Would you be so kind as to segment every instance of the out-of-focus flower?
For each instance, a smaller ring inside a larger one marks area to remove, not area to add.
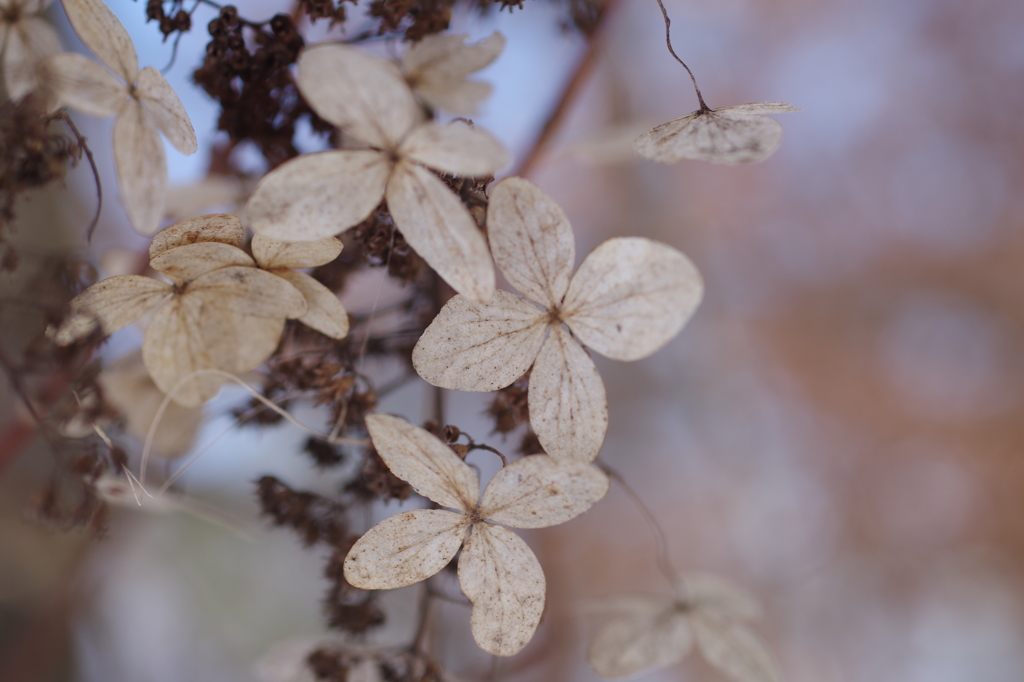
[[[38,66],[45,59],[60,52],[61,46],[56,30],[41,16],[52,0],[0,0],[0,50],[2,54],[2,69],[5,87],[10,100],[17,101],[40,86]]]
[[[468,76],[490,65],[503,52],[506,42],[502,33],[497,32],[475,44],[466,44],[467,35],[432,34],[413,44],[407,49],[401,60],[401,68],[411,88],[431,107],[444,110],[462,116],[472,116],[478,113],[479,104],[491,95],[493,88],[489,83],[469,80]]]

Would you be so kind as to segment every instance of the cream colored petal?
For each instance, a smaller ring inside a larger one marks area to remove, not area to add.
[[[710,664],[734,682],[779,682],[779,675],[771,654],[753,631],[741,624],[719,619],[697,612],[692,615],[690,620],[701,652]]]
[[[479,514],[482,518],[516,528],[541,528],[564,523],[586,511],[607,493],[610,480],[602,471],[591,465],[573,461],[557,460],[545,455],[533,455],[517,460],[498,471],[487,485],[480,504]]]
[[[136,96],[146,108],[158,128],[177,150],[187,155],[197,152],[196,135],[188,115],[177,95],[163,76],[154,67],[146,67],[139,73],[135,91]]]
[[[122,203],[132,226],[139,234],[152,235],[158,230],[164,213],[165,197],[167,189],[167,169],[163,143],[148,114],[137,100],[131,99],[115,120],[113,135],[113,150]]]
[[[103,0],[62,0],[63,7],[70,23],[82,42],[105,64],[129,84],[134,83],[139,70],[136,52],[131,38],[121,23]]]
[[[296,319],[304,324],[334,339],[342,339],[348,334],[349,324],[347,312],[336,295],[320,282],[306,274],[289,270],[276,270],[274,274],[285,279],[301,292],[305,298],[308,306],[306,314]]]
[[[241,245],[244,237],[244,230],[239,219],[231,214],[211,214],[180,221],[162,230],[155,235],[149,249],[149,255],[153,259],[168,250],[189,244],[213,242],[237,247]]]
[[[213,367],[229,372],[238,373],[247,372],[261,365],[277,348],[285,327],[285,318],[246,315],[224,307],[205,305],[203,309],[201,319],[202,337]]]
[[[316,241],[296,242],[281,241],[256,233],[251,243],[253,254],[260,267],[270,270],[316,267],[329,263],[336,259],[343,249],[342,242],[334,237],[328,237]]]
[[[445,444],[428,432],[394,416],[373,413],[366,418],[366,424],[374,446],[393,474],[412,485],[417,492],[440,505],[469,513],[476,508],[480,492],[480,486],[476,473]]]
[[[67,107],[88,115],[103,118],[115,115],[124,107],[129,95],[127,87],[96,62],[82,55],[73,53],[62,53],[51,57],[40,65],[41,72],[53,99],[52,108]]]
[[[611,596],[580,600],[579,611],[584,615],[615,615],[621,617],[629,617],[643,615],[651,617],[667,608],[669,602],[665,597],[637,594],[620,594]]]
[[[298,86],[304,98],[322,118],[342,128],[346,132],[380,149],[393,149],[412,128],[423,119],[423,114],[397,67],[388,60],[369,55],[353,47],[332,42],[305,49],[298,60],[299,71]]]
[[[676,586],[677,599],[714,617],[729,619],[749,620],[760,616],[760,607],[755,597],[730,581],[714,574],[699,573],[686,575]]]
[[[172,287],[152,278],[134,275],[123,275],[109,278],[92,285],[70,302],[71,313],[58,330],[54,338],[57,345],[67,345],[92,333],[98,325],[104,335],[108,335],[136,321],[155,307],[172,292]]]
[[[199,298],[207,304],[245,315],[273,318],[299,318],[307,312],[307,303],[301,292],[283,278],[254,267],[230,266],[210,271],[191,281],[186,288],[186,296]]]
[[[143,360],[155,384],[162,392],[170,394],[173,389],[178,388],[171,396],[174,401],[186,407],[197,407],[216,395],[224,379],[211,375],[189,376],[197,370],[210,368],[214,366],[204,344],[201,326],[202,302],[194,297],[176,295],[159,308],[147,327],[142,350]]]
[[[41,61],[60,52],[61,47],[58,35],[50,24],[37,16],[23,16],[10,28],[5,41],[0,35],[0,47],[3,51],[3,71],[4,85],[11,100],[18,101],[30,92],[37,89],[43,76]]]
[[[473,604],[471,626],[474,639],[483,650],[498,656],[510,656],[519,652],[531,639],[538,625],[544,609],[546,583],[543,572],[535,556],[526,543],[513,532],[499,526],[480,523],[474,525],[459,560],[458,573],[462,591]]]
[[[494,87],[489,83],[467,80],[436,80],[421,79],[415,84],[415,89],[425,103],[434,109],[441,109],[460,116],[476,116],[479,112],[480,104],[491,96]]]
[[[502,52],[507,42],[501,32],[495,32],[486,38],[474,44],[466,44],[467,34],[432,34],[411,45],[403,55],[402,64],[404,71],[413,78],[422,77],[446,78],[451,79],[462,78],[491,64]]]
[[[509,177],[496,184],[492,191],[488,209],[487,226],[490,245],[496,263],[509,282],[527,297],[553,309],[560,305],[568,287],[575,259],[574,238],[570,224],[563,210],[536,185],[522,178]]]
[[[776,150],[781,142],[783,131],[782,126],[775,120],[753,116],[722,116],[713,111],[695,112],[687,116],[658,126],[636,139],[634,147],[638,154],[658,163],[675,163],[686,159],[699,160],[727,164],[747,163],[763,160]]]
[[[785,102],[765,102],[763,103],[754,103],[730,106],[717,109],[714,110],[717,114],[731,118],[736,118],[753,116],[768,115],[796,112],[801,110]]]
[[[381,203],[392,166],[385,154],[367,150],[348,150],[323,152],[303,155],[286,163],[264,176],[256,186],[244,210],[250,225],[256,233],[284,241],[315,241],[334,235],[361,222]]]
[[[389,210],[395,224],[410,245],[455,291],[472,300],[483,302],[489,301],[494,293],[495,279],[493,266],[484,236],[468,211],[458,198],[440,179],[424,168],[415,164],[402,161],[396,165],[385,192]]]
[[[608,420],[607,400],[603,384],[595,366],[587,354],[561,326],[554,326],[542,348],[530,376],[529,399],[530,422],[546,452],[554,458],[575,460],[588,463],[595,459],[604,441]]]
[[[588,645],[587,660],[597,673],[608,678],[630,675],[649,669],[664,667],[683,660],[692,646],[693,635],[685,615],[664,606],[653,612],[635,614],[613,619],[597,632]]]
[[[563,304],[562,319],[583,344],[607,357],[624,361],[636,360],[650,355],[676,336],[697,308],[703,296],[703,283],[699,272],[686,256],[674,248],[645,238],[612,238],[602,243],[584,260],[571,282]]]
[[[442,126],[428,121],[416,127],[402,142],[398,150],[399,155],[448,174],[460,176],[477,177],[491,176],[511,161],[508,153],[500,142],[487,132],[461,122],[455,122]]]
[[[443,569],[455,555],[462,543],[469,521],[465,515],[442,510],[414,510],[391,516],[374,526],[355,543],[344,560],[344,576],[351,585],[361,589],[394,589],[423,581]]]
[[[205,242],[184,245],[164,251],[151,260],[150,267],[162,273],[178,284],[187,283],[206,273],[219,268],[234,266],[255,267],[255,263],[251,257],[239,248],[226,244],[214,242]]]
[[[413,367],[428,383],[445,388],[468,391],[492,391],[509,385],[525,373],[534,362],[543,342],[548,324],[547,314],[519,296],[497,289],[489,304],[477,303],[458,295],[449,300],[418,341],[412,352]]]

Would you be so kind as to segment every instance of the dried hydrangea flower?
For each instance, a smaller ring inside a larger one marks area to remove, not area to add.
[[[477,473],[434,435],[394,416],[372,415],[365,420],[374,446],[393,473],[413,486],[422,495],[448,510],[415,510],[394,515],[377,524],[354,545],[344,561],[344,574],[349,583],[363,589],[392,589],[420,582],[439,572],[462,549],[457,569],[463,592],[473,604],[471,627],[476,644],[493,655],[510,656],[522,649],[533,636],[544,608],[546,579],[534,554],[520,537],[497,523],[514,528],[540,528],[563,523],[582,513],[605,495],[609,484],[607,476],[595,467],[572,461],[558,461],[543,455],[527,456],[501,469],[489,482],[481,497]]]
[[[37,66],[45,59],[60,52],[61,44],[55,29],[41,16],[52,0],[0,0],[0,46],[4,86],[10,99],[16,102],[39,87],[40,81]]]
[[[704,107],[684,117],[659,125],[635,140],[634,149],[640,155],[653,161],[666,164],[676,163],[685,159],[700,160],[725,164],[749,163],[765,159],[779,147],[783,134],[781,123],[763,116],[798,111],[795,107],[783,102],[770,102],[739,105],[714,109]]]
[[[717,576],[696,574],[677,581],[675,599],[649,596],[622,596],[601,600],[603,610],[617,613],[590,641],[586,658],[594,670],[604,677],[619,677],[674,664],[686,658],[694,640],[708,662],[734,682],[778,682],[779,676],[771,656],[758,637],[740,621],[753,619],[760,613],[756,601],[738,588]]]
[[[298,88],[318,115],[369,145],[370,149],[329,151],[303,155],[282,165],[260,180],[246,206],[246,216],[256,233],[285,241],[320,240],[360,223],[385,199],[395,224],[412,248],[459,293],[475,300],[488,300],[494,289],[494,273],[484,237],[463,203],[430,169],[461,176],[488,177],[508,162],[508,155],[491,135],[463,123],[440,126],[428,121],[396,66],[387,60],[370,56],[350,46],[331,44],[306,49],[299,58]]]
[[[429,106],[463,116],[472,116],[478,113],[478,105],[490,96],[493,89],[489,83],[469,80],[468,76],[490,65],[503,52],[506,42],[504,36],[497,31],[488,37],[475,44],[466,44],[467,35],[432,34],[409,46],[401,59],[401,67],[409,84]]]
[[[554,457],[593,461],[603,443],[608,417],[605,390],[596,368],[581,344],[609,358],[626,361],[638,360],[656,351],[680,331],[701,300],[703,287],[700,275],[688,258],[672,247],[644,238],[613,238],[599,245],[572,275],[575,253],[572,229],[562,209],[538,187],[516,176],[497,183],[491,195],[487,223],[493,257],[504,275],[526,298],[498,290],[488,305],[457,296],[447,303],[416,344],[411,358],[419,375],[434,386],[467,391],[492,391],[508,386],[530,369],[529,402],[530,421],[545,450]]]
[[[244,230],[235,215],[215,214],[177,223],[156,234],[150,247],[151,267],[171,279],[171,284],[148,277],[133,275],[113,276],[89,287],[70,302],[71,314],[56,332],[55,342],[64,346],[93,333],[98,327],[105,336],[153,312],[146,329],[142,350],[144,364],[160,391],[173,394],[175,402],[187,407],[196,407],[216,395],[224,379],[214,376],[198,376],[177,385],[198,369],[215,369],[238,373],[258,367],[277,347],[286,318],[302,317],[308,309],[304,295],[285,279],[255,267],[253,259],[239,248]]]
[[[188,115],[176,94],[161,74],[151,66],[140,70],[134,45],[124,27],[102,0],[62,0],[70,23],[83,42],[110,71],[82,55],[66,53],[53,56],[43,65],[54,100],[53,106],[66,106],[88,115],[99,117],[116,116],[113,133],[113,151],[121,199],[132,227],[141,234],[149,236],[157,231],[163,217],[168,180],[166,158],[160,132],[183,154],[193,154],[197,149],[196,136]]]

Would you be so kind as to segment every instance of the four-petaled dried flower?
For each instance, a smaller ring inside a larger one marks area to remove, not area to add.
[[[353,586],[365,589],[392,589],[420,582],[442,570],[463,546],[457,569],[463,592],[473,604],[471,627],[475,641],[485,650],[500,657],[514,655],[529,642],[539,622],[545,602],[545,576],[535,556],[523,540],[500,524],[516,528],[540,528],[563,523],[582,513],[605,495],[610,482],[598,468],[573,461],[558,461],[543,455],[527,456],[501,469],[491,480],[481,496],[477,473],[437,438],[399,418],[374,414],[365,419],[375,448],[396,476],[409,482],[421,495],[451,510],[415,510],[394,515],[377,524],[352,547],[344,563],[344,576]]]
[[[635,361],[656,351],[678,333],[702,299],[703,287],[700,274],[685,255],[666,245],[644,238],[614,238],[599,245],[572,275],[575,253],[572,229],[562,209],[533,183],[512,176],[494,186],[486,224],[494,259],[510,283],[529,299],[498,290],[488,305],[457,296],[447,303],[418,342],[411,357],[418,374],[434,386],[467,391],[491,391],[508,386],[533,366],[529,387],[529,419],[546,452],[554,457],[593,461],[603,443],[608,416],[604,386],[594,364],[580,343],[611,359]]]
[[[506,164],[509,157],[498,141],[485,132],[461,123],[442,126],[424,120],[424,114],[395,64],[344,45],[332,44],[305,49],[299,60],[299,89],[318,115],[369,145],[370,149],[330,151],[304,155],[280,166],[259,181],[245,209],[254,232],[287,241],[317,240],[361,223],[385,198],[394,223],[414,250],[458,292],[474,300],[488,301],[494,290],[494,273],[484,237],[462,202],[430,169],[468,177],[487,177]]]
[[[490,65],[503,52],[506,42],[502,33],[497,32],[475,44],[466,45],[467,35],[432,34],[413,44],[406,50],[401,61],[401,67],[409,84],[429,106],[463,116],[472,116],[478,113],[478,105],[490,96],[493,89],[489,83],[469,80],[468,76]]]
[[[156,232],[163,217],[168,180],[165,154],[160,132],[183,154],[193,154],[197,149],[196,136],[189,118],[178,97],[162,75],[151,66],[140,71],[135,48],[126,30],[102,0],[62,0],[70,23],[83,42],[110,70],[81,55],[70,53],[55,55],[44,63],[46,83],[54,99],[53,106],[68,106],[87,115],[102,117],[117,116],[113,132],[113,150],[121,199],[132,227],[141,234],[150,235]]]
[[[606,677],[627,676],[644,670],[667,666],[683,660],[688,653],[694,640],[709,663],[735,682],[777,682],[779,678],[773,659],[758,637],[740,621],[753,619],[760,613],[756,602],[739,589],[717,576],[696,574],[677,581],[675,599],[649,596],[622,596],[605,599],[599,608],[619,614],[591,638],[586,659],[598,673]]]
[[[783,128],[777,121],[763,117],[768,115],[800,111],[785,102],[770,102],[739,105],[714,109],[701,109],[686,116],[660,125],[635,140],[634,148],[638,154],[653,161],[668,164],[688,159],[727,164],[749,163],[765,159],[777,149],[782,140]]]
[[[41,61],[60,52],[61,47],[58,35],[52,26],[41,16],[52,0],[0,0],[0,46],[4,86],[11,101],[19,101],[30,92],[36,90],[40,82],[38,68]]]

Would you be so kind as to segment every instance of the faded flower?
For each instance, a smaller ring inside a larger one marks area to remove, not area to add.
[[[411,88],[432,108],[441,109],[462,116],[472,116],[478,113],[479,104],[490,96],[493,89],[489,83],[469,80],[468,76],[490,65],[503,52],[506,42],[502,33],[497,32],[475,44],[466,44],[467,35],[432,34],[413,44],[407,49],[401,61],[401,68]]]
[[[59,52],[61,47],[58,35],[52,26],[41,16],[52,0],[0,0],[0,50],[4,85],[11,101],[18,101],[39,86],[38,66],[42,60]]]
[[[458,295],[447,303],[414,347],[412,359],[418,374],[434,386],[467,391],[492,391],[509,385],[531,368],[528,402],[530,421],[546,452],[555,457],[592,462],[604,441],[608,416],[605,389],[596,368],[580,344],[612,359],[628,361],[641,359],[659,349],[679,332],[701,300],[703,289],[700,274],[685,255],[666,245],[640,237],[610,239],[597,247],[572,275],[575,251],[571,225],[561,208],[537,186],[515,176],[495,185],[486,222],[494,259],[510,283],[528,298],[498,290],[490,303],[482,304]]]
[[[471,628],[478,646],[498,656],[513,656],[529,642],[539,622],[545,602],[545,576],[534,554],[520,537],[497,523],[516,528],[540,528],[563,523],[581,514],[606,494],[609,484],[607,477],[595,467],[572,461],[559,461],[543,455],[527,456],[499,470],[481,495],[476,472],[435,436],[396,417],[374,414],[365,419],[375,448],[396,476],[409,482],[421,494],[447,510],[415,510],[394,515],[377,524],[355,544],[344,561],[344,576],[353,586],[365,589],[392,589],[420,582],[442,570],[462,547],[457,573],[464,593],[472,603]]]

